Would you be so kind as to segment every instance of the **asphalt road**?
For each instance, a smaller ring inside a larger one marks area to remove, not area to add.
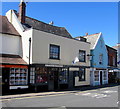
[[[2,107],[59,107],[54,109],[67,109],[64,107],[118,107],[118,87],[120,86],[116,86],[114,87],[103,88],[91,90],[85,91],[79,91],[76,93],[59,94],[55,95],[39,96],[35,96],[19,98],[16,99],[16,98],[11,99],[2,101]]]

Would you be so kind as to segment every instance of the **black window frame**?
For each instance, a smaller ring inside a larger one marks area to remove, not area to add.
[[[51,44],[50,43],[49,50],[49,59],[61,60],[60,59],[60,46],[59,45]],[[58,49],[58,55],[57,53],[58,57],[56,58],[50,55],[52,54],[51,51],[51,47],[57,47]]]
[[[79,50],[79,62],[86,62],[86,51],[84,50]],[[80,60],[80,52],[84,52],[84,60],[82,60],[84,61]]]

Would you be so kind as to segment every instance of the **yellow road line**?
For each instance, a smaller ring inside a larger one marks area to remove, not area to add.
[[[2,101],[2,102],[11,100],[22,99],[34,98],[38,98],[39,96],[39,98],[43,97],[54,96],[64,95],[68,93],[63,93],[65,94],[60,94],[50,95],[38,96],[32,96],[28,97],[16,98],[7,99],[1,100],[0,101]]]

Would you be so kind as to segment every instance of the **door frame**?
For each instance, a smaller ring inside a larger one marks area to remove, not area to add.
[[[2,90],[3,92],[7,92],[9,89],[9,80],[10,72],[10,68],[2,68]],[[4,77],[3,78],[3,76],[4,76]],[[6,82],[5,83],[5,81],[6,81]]]
[[[101,70],[99,71],[100,79],[100,85],[103,85],[103,70]]]

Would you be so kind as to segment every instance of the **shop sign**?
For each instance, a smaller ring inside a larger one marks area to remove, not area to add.
[[[46,64],[45,67],[63,67],[63,65],[54,65]]]
[[[7,68],[28,68],[28,66],[20,65],[0,65],[0,67]]]

